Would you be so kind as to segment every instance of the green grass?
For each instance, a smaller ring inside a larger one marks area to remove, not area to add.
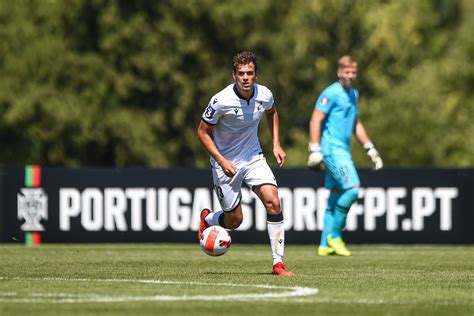
[[[226,255],[215,258],[205,255],[197,245],[179,244],[90,244],[85,245],[47,245],[31,248],[20,245],[0,245],[0,315],[48,314],[53,315],[135,314],[172,315],[425,315],[474,315],[474,246],[419,246],[355,245],[351,247],[353,257],[316,257],[316,246],[286,245],[286,266],[297,274],[294,278],[272,276],[269,245],[234,245]],[[288,296],[297,287],[319,289],[319,293],[303,296]],[[203,300],[197,297],[215,298],[228,299],[224,301]],[[172,281],[166,284],[158,281]]]

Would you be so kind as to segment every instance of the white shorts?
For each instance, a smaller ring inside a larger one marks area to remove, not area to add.
[[[277,183],[272,171],[268,165],[263,154],[258,154],[248,162],[238,164],[236,174],[232,177],[226,176],[220,166],[214,167],[211,168],[213,177],[214,189],[224,212],[233,210],[240,202],[241,198],[241,189],[243,182],[251,189],[255,186],[266,184],[277,186]]]

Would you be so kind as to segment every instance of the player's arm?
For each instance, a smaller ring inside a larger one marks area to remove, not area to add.
[[[272,136],[273,148],[273,153],[280,167],[283,167],[286,161],[286,154],[282,148],[280,144],[279,133],[279,119],[277,111],[274,105],[273,107],[265,112],[268,127]]]
[[[309,167],[316,170],[320,169],[320,165],[323,161],[323,157],[320,146],[321,135],[322,123],[326,117],[325,113],[317,109],[314,109],[311,118],[309,125],[309,140],[310,138],[309,147],[309,154],[308,163],[307,163]]]
[[[216,146],[212,138],[213,125],[207,123],[201,120],[197,130],[197,134],[198,138],[208,152],[217,162],[222,168],[224,172],[227,176],[231,177],[235,175],[237,169],[235,165],[224,157],[219,151]]]
[[[355,129],[355,135],[357,139],[362,145],[366,151],[368,156],[370,157],[374,165],[374,169],[377,170],[382,168],[383,166],[383,162],[378,152],[375,148],[373,144],[370,140],[364,126],[358,117],[356,122]]]

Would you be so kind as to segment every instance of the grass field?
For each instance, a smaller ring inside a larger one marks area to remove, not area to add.
[[[293,277],[280,277],[271,275],[271,262],[268,245],[233,245],[225,256],[214,258],[205,255],[196,244],[90,244],[85,245],[44,245],[30,249],[22,245],[0,245],[0,315],[46,314],[51,315],[79,314],[138,315],[146,314],[163,315],[384,315],[474,315],[474,246],[424,246],[352,245],[353,257],[316,257],[315,246],[287,245],[286,260],[288,268],[297,274]]]

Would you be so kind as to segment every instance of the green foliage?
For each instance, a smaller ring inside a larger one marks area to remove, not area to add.
[[[231,59],[234,54],[245,49],[254,50],[259,58],[259,81],[274,91],[281,122],[281,139],[288,156],[289,167],[304,167],[307,155],[308,123],[317,95],[335,79],[336,61],[343,54],[350,53],[359,60],[360,68],[358,87],[361,93],[360,113],[368,131],[388,166],[425,167],[468,167],[474,165],[473,110],[474,67],[470,61],[474,50],[472,35],[474,6],[471,1],[370,1],[313,1],[299,0],[279,2],[268,0],[253,1],[251,6],[234,1],[194,0],[185,1],[169,0],[153,1],[95,0],[53,1],[28,0],[12,1],[0,0],[0,140],[3,147],[0,164],[39,163],[45,165],[81,166],[95,165],[168,167],[173,166],[207,167],[208,156],[196,137],[196,129],[203,111],[211,96],[231,82]],[[262,126],[261,139],[268,156],[271,156],[271,144],[266,126]],[[371,166],[364,152],[354,146],[356,163],[361,166]]]

